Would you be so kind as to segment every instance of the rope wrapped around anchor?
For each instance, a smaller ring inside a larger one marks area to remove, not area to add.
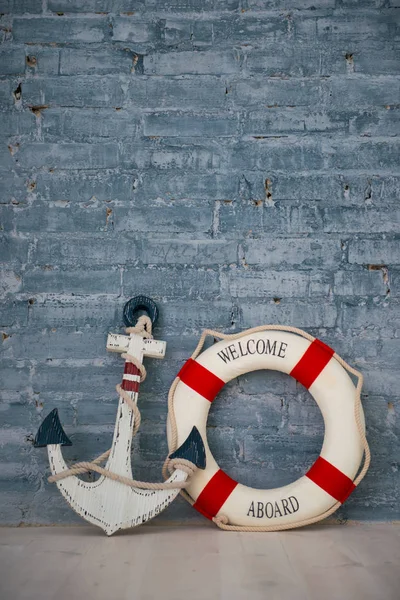
[[[49,477],[48,480],[51,483],[62,480],[70,476],[74,476],[86,473],[92,471],[128,486],[143,489],[153,490],[180,489],[184,488],[188,485],[188,481],[180,482],[170,482],[166,481],[161,483],[145,482],[119,475],[100,466],[109,456],[111,452],[111,448],[91,461],[83,461],[75,463],[68,469]],[[163,467],[163,473],[169,472],[171,474],[178,469],[187,473],[189,477],[197,471],[198,467],[190,461],[180,458],[171,459],[168,456]],[[136,404],[131,398],[129,394],[118,384],[115,389],[134,413],[134,419],[132,431],[132,438],[136,435],[140,427],[141,421],[141,414]],[[152,321],[148,316],[142,315],[135,326],[126,328],[126,334],[134,333],[140,335],[144,338],[153,339],[152,332]],[[128,353],[120,355],[127,361],[135,365],[140,373],[140,383],[146,379],[147,374],[145,366],[137,359]]]

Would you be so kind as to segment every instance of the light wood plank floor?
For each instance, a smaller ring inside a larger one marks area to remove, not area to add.
[[[353,524],[345,525],[323,524],[309,528],[277,533],[260,534],[223,532],[210,525],[165,527],[147,526],[107,538],[95,527],[0,528],[0,600],[129,600],[220,600],[251,599],[288,600],[400,600],[400,526],[396,524]]]

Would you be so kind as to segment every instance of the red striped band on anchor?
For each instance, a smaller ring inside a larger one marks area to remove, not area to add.
[[[123,389],[129,392],[138,392],[140,383],[140,372],[138,368],[134,364],[129,362],[125,362],[123,380],[121,385],[122,389]]]

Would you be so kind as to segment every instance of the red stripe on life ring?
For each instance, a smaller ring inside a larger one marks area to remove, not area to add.
[[[305,353],[289,374],[292,376],[308,389],[314,382],[331,359],[335,352],[328,346],[316,338],[311,344]]]
[[[320,456],[314,464],[306,474],[308,478],[342,504],[346,500],[356,487],[351,479],[333,465]]]
[[[225,473],[220,468],[209,481],[200,494],[193,506],[197,510],[206,517],[211,520],[219,511],[237,485],[239,484]]]
[[[189,359],[183,366],[178,375],[182,382],[187,385],[199,394],[211,402],[212,402],[220,390],[226,383],[210,371],[192,359]]]

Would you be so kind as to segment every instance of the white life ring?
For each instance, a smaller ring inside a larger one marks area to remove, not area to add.
[[[192,358],[185,363],[171,389],[169,401],[169,413],[167,431],[170,452],[182,444],[195,426],[202,436],[206,451],[206,469],[195,471],[186,490],[189,500],[198,511],[225,529],[270,530],[286,529],[315,522],[334,512],[347,498],[365,474],[369,464],[369,450],[365,435],[365,423],[360,398],[362,376],[337,356],[331,348],[303,331],[289,327],[265,326],[246,331],[238,335],[229,336],[200,353],[201,342]],[[207,417],[211,404],[224,384],[243,374],[260,369],[271,369],[291,375],[308,389],[320,407],[325,425],[325,436],[320,456],[306,474],[294,482],[281,488],[261,490],[245,486],[235,481],[220,469],[208,446],[206,431]],[[365,450],[365,462],[362,474],[354,481]],[[346,369],[360,377],[356,388]],[[202,341],[207,334],[222,336],[216,332],[203,332]]]

